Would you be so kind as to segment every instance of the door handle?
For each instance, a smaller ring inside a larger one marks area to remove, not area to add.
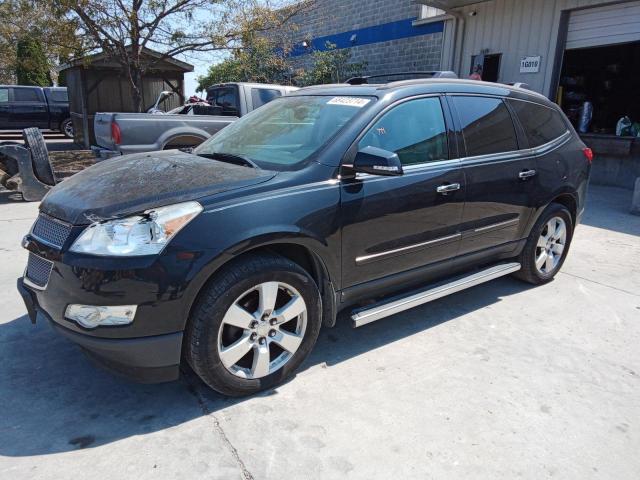
[[[447,184],[438,186],[436,190],[437,192],[438,193],[447,195],[446,194],[460,189],[460,184],[458,183],[453,183],[451,184]]]
[[[537,174],[536,170],[524,170],[519,173],[518,176],[521,179],[525,179],[533,177]]]

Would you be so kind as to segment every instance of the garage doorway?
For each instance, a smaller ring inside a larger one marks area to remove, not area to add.
[[[638,86],[640,79],[640,41],[622,44],[566,50],[564,56],[560,84],[559,100],[563,109],[574,125],[578,126],[581,108],[585,102],[591,102],[593,109],[592,119],[588,131],[594,133],[615,134],[617,121],[622,117],[627,116],[634,122],[640,122],[640,90]]]

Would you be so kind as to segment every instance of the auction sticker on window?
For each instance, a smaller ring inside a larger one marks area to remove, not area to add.
[[[350,106],[354,107],[361,108],[368,104],[370,101],[370,99],[357,97],[335,97],[326,103],[329,105],[337,105]]]

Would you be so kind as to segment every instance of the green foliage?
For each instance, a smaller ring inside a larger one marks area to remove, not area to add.
[[[293,82],[299,86],[344,82],[350,77],[362,75],[366,67],[366,62],[350,63],[352,53],[347,49],[336,49],[335,44],[327,43],[327,51],[314,51],[311,55],[311,60],[309,69],[299,68],[294,71],[285,54],[286,49],[282,47],[277,47],[274,41],[257,36],[243,40],[243,47],[235,51],[232,57],[209,67],[207,74],[198,78],[198,91],[202,91],[214,84],[230,82],[289,83]]]
[[[243,41],[244,46],[233,53],[232,57],[209,67],[207,74],[198,78],[198,91],[203,91],[213,84],[231,82],[288,83],[290,75],[290,68],[283,54],[283,48],[277,48],[273,41],[263,37],[250,36]]]
[[[302,86],[331,83],[341,83],[352,77],[362,75],[367,66],[367,62],[350,63],[351,57],[351,51],[348,49],[336,49],[336,45],[329,42],[327,42],[325,51],[315,51],[311,54],[312,58],[312,66],[307,70],[302,72],[300,76],[296,79],[296,83]]]
[[[29,35],[20,39],[17,46],[16,77],[19,85],[50,86],[53,84],[50,74],[50,65],[41,42],[36,35]]]
[[[63,11],[57,8],[53,0],[0,0],[0,83],[17,83],[16,72],[18,66],[17,47],[21,40],[31,38],[37,39],[40,45],[39,49],[44,50],[44,54],[47,60],[48,69],[55,75],[55,66],[60,65],[60,59],[66,57],[83,45],[83,36],[76,35],[77,23],[65,16]],[[21,67],[30,69],[29,65]]]

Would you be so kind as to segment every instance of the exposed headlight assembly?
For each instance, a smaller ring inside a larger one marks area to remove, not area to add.
[[[70,248],[73,252],[105,256],[139,256],[159,254],[163,249],[178,232],[202,211],[202,206],[197,202],[186,202],[147,210],[143,214],[119,219],[93,223],[83,231]]]

